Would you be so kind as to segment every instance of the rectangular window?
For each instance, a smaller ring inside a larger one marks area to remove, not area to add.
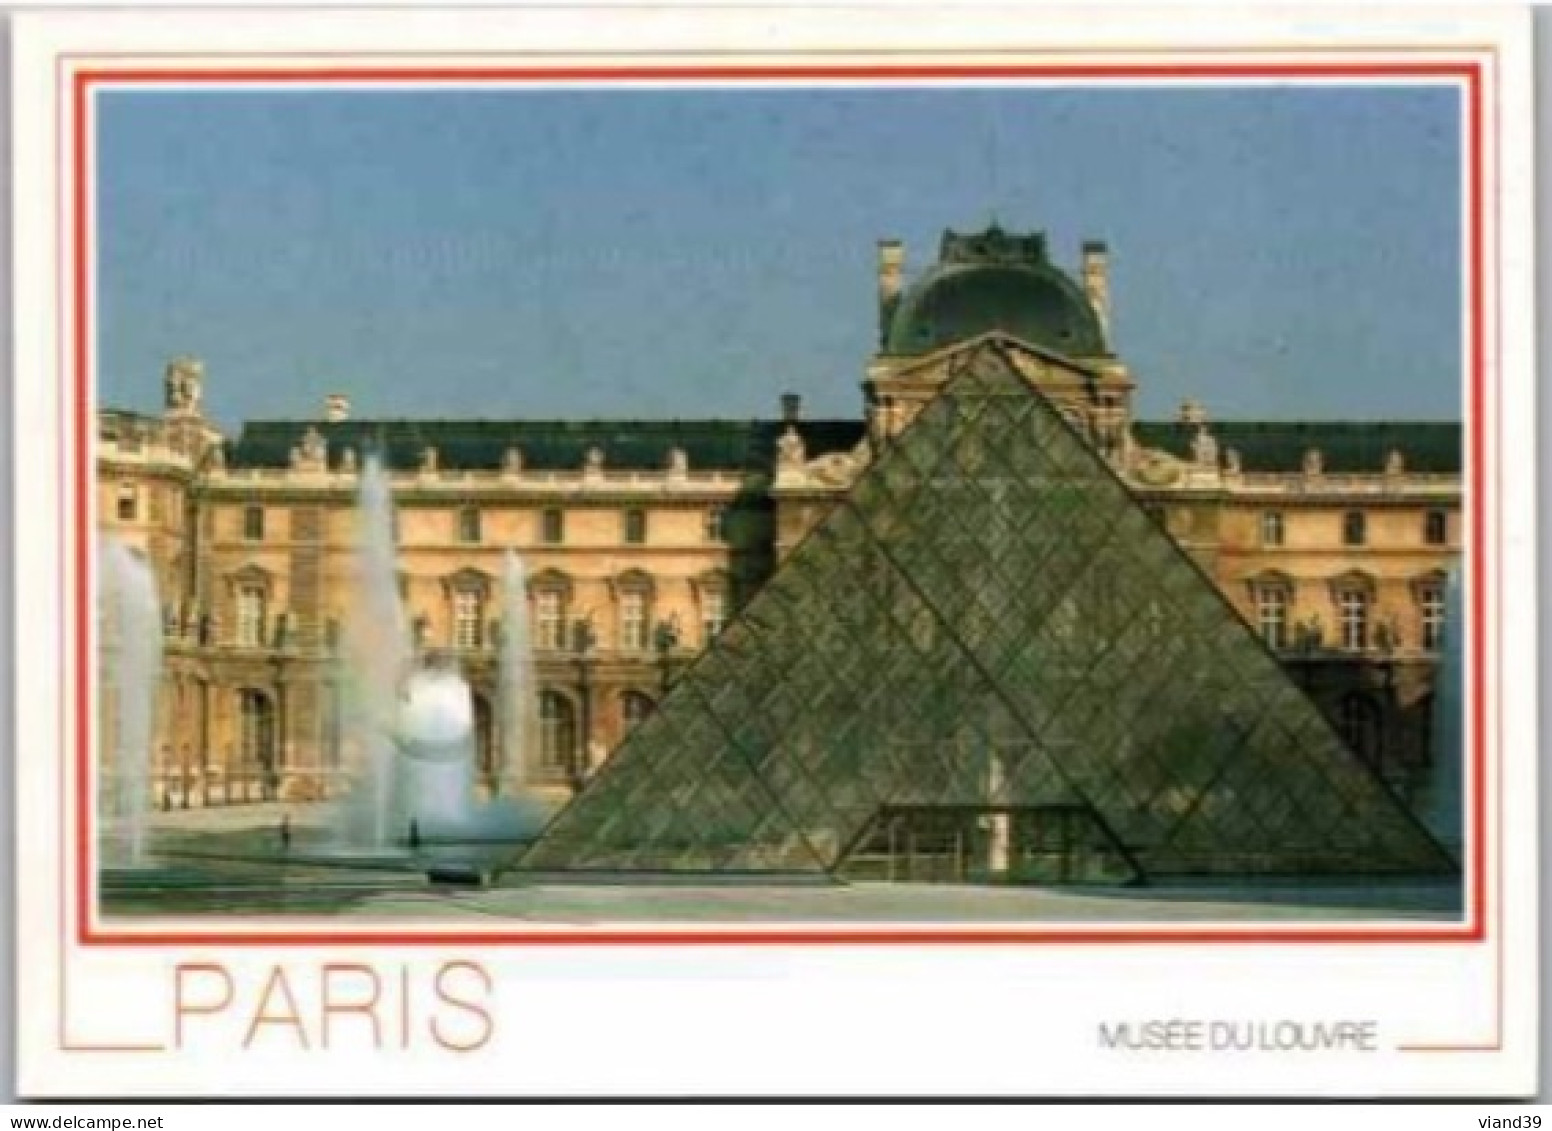
[[[136,520],[138,507],[137,490],[132,484],[121,484],[118,489],[116,508],[117,519],[122,522],[132,522]]]
[[[647,516],[645,511],[640,509],[630,509],[624,513],[624,542],[633,545],[640,545],[645,543],[647,539]]]
[[[719,543],[727,541],[727,508],[723,506],[714,506],[706,512],[704,531],[706,540]]]
[[[538,593],[536,597],[536,626],[537,644],[540,648],[558,650],[563,646],[563,627],[561,593],[552,590]]]
[[[1339,600],[1339,610],[1342,647],[1349,651],[1364,651],[1368,649],[1369,631],[1369,595],[1356,589],[1341,593]]]
[[[1257,594],[1257,619],[1260,631],[1268,646],[1274,649],[1284,649],[1287,645],[1288,611],[1288,594],[1285,588],[1273,585],[1259,587]]]
[[[265,615],[265,595],[262,589],[251,586],[243,586],[238,590],[237,599],[235,634],[236,643],[239,647],[256,648],[261,646]]]
[[[644,652],[647,647],[647,615],[645,594],[638,592],[627,592],[621,595],[620,604],[620,647],[624,652]]]
[[[559,509],[551,508],[543,511],[541,517],[541,539],[543,543],[553,545],[562,543],[564,539],[564,512]]]
[[[458,540],[463,543],[479,543],[482,537],[481,522],[481,511],[475,507],[462,507],[458,513]]]
[[[260,506],[246,506],[243,511],[242,527],[244,540],[251,541],[260,541],[264,538],[265,520],[264,508]]]
[[[1273,511],[1263,512],[1261,519],[1261,541],[1263,546],[1270,547],[1279,547],[1284,545],[1284,517],[1281,512]]]
[[[1443,546],[1447,544],[1448,538],[1448,531],[1447,514],[1443,511],[1434,510],[1426,513],[1424,523],[1424,540],[1427,545],[1434,546]]]
[[[1344,513],[1342,543],[1347,546],[1363,546],[1366,542],[1366,515],[1358,510]]]
[[[726,622],[726,594],[718,590],[711,590],[702,595],[702,611],[703,643],[708,645],[720,634]]]
[[[482,604],[480,594],[473,590],[460,590],[453,593],[454,647],[460,650],[476,650],[481,646]]]
[[[1422,645],[1425,650],[1436,651],[1442,647],[1445,615],[1445,598],[1442,588],[1431,586],[1422,591],[1420,598],[1422,617]]]

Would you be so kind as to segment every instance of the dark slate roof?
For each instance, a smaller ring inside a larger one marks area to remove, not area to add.
[[[1391,450],[1400,451],[1408,472],[1458,475],[1462,469],[1463,428],[1454,422],[1262,422],[1212,421],[1207,428],[1223,452],[1230,448],[1238,452],[1245,472],[1295,472],[1301,468],[1305,451],[1314,448],[1322,453],[1324,471],[1335,474],[1381,473]],[[1136,422],[1133,433],[1142,445],[1162,450],[1182,458],[1190,458],[1191,444],[1199,426],[1177,422]]]
[[[1101,322],[1083,289],[1067,274],[1049,261],[1044,233],[1008,233],[995,224],[980,233],[944,232],[938,261],[899,300],[889,318],[884,337],[884,353],[904,356],[923,355],[995,330],[1071,357],[1092,357],[1108,353]]]
[[[337,464],[347,446],[360,455],[385,447],[391,467],[408,470],[419,466],[422,448],[437,447],[439,466],[450,470],[497,470],[508,446],[521,449],[524,467],[536,470],[578,470],[591,446],[603,449],[606,470],[663,470],[673,447],[685,449],[692,470],[759,471],[771,468],[777,441],[787,425],[778,420],[550,421],[353,420],[336,423],[292,420],[248,422],[227,446],[227,464],[234,468],[284,468],[308,428],[316,428],[329,441],[330,464]],[[1246,472],[1293,472],[1300,469],[1306,449],[1320,449],[1327,473],[1380,473],[1391,450],[1401,450],[1409,472],[1459,475],[1462,468],[1462,430],[1459,424],[1444,422],[1275,422],[1213,421],[1208,428],[1222,450],[1236,449]],[[807,420],[797,423],[810,458],[853,448],[864,436],[864,424],[857,420]],[[1197,426],[1178,422],[1138,421],[1133,430],[1140,444],[1189,459]]]
[[[333,423],[303,420],[247,422],[225,451],[228,466],[235,468],[283,468],[309,428],[316,428],[328,442],[330,464],[336,466],[346,448],[354,448],[358,458],[373,450],[386,450],[390,468],[409,470],[419,466],[423,447],[436,447],[441,469],[496,470],[502,467],[507,448],[516,446],[522,453],[523,467],[535,470],[579,470],[590,447],[602,449],[606,470],[664,470],[673,447],[685,450],[691,470],[756,471],[772,466],[777,441],[787,425],[777,420],[724,421],[720,420],[606,421],[360,420]],[[850,420],[804,420],[797,425],[810,457],[854,447],[863,438],[863,423]]]

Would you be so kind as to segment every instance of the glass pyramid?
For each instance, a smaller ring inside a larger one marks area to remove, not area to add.
[[[1245,622],[1064,418],[1014,370],[1000,346],[989,345],[966,357],[920,416],[877,456],[842,499],[517,863],[524,870],[793,873],[945,881],[1132,882],[1165,875],[1449,873],[1456,865],[1375,774],[1348,749]]]

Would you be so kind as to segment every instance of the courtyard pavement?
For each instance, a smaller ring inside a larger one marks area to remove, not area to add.
[[[739,881],[645,882],[623,876],[611,882],[505,872],[494,887],[435,887],[419,867],[321,862],[310,850],[326,836],[326,809],[276,803],[157,813],[152,823],[158,866],[137,882],[109,884],[103,907],[109,917],[233,915],[249,918],[320,916],[355,919],[463,922],[496,919],[563,925],[614,923],[1041,923],[1452,921],[1461,917],[1459,884],[1420,881],[1351,881],[1270,879],[1258,882],[1177,884],[1129,888],[1055,888],[918,884]],[[497,845],[479,849],[482,872],[499,868],[512,858],[514,849]],[[282,853],[277,833],[283,816],[289,816],[296,844]]]

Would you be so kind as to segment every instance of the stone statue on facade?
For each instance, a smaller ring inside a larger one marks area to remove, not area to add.
[[[424,473],[434,473],[438,470],[439,460],[438,451],[435,446],[428,445],[421,449],[420,458],[420,471]]]
[[[1393,477],[1402,476],[1405,472],[1405,461],[1403,453],[1393,448],[1387,455],[1384,470],[1386,476]]]
[[[585,455],[584,470],[587,474],[595,475],[603,473],[605,463],[605,456],[603,450],[595,445],[589,447]]]
[[[1224,454],[1225,474],[1237,476],[1242,474],[1242,460],[1239,451],[1234,448],[1227,448]]]
[[[523,469],[523,457],[520,449],[515,446],[509,446],[504,450],[502,462],[502,470],[504,474],[513,475],[520,474]]]
[[[793,426],[789,425],[777,441],[778,471],[801,472],[806,462],[806,447],[801,436]]]
[[[164,380],[164,401],[167,412],[173,415],[199,415],[204,371],[202,362],[194,358],[185,356],[176,358],[167,365]]]
[[[308,464],[316,466],[324,465],[327,459],[327,443],[322,434],[314,427],[309,427],[303,437],[300,448],[302,459]]]
[[[1324,472],[1323,454],[1318,448],[1312,448],[1305,451],[1302,463],[1302,472],[1307,477],[1320,477]]]
[[[1191,445],[1193,460],[1198,468],[1215,470],[1218,465],[1219,444],[1205,426],[1199,426]]]
[[[347,447],[342,451],[340,467],[342,471],[346,473],[353,474],[357,471],[357,456],[354,447]]]
[[[689,466],[688,456],[684,449],[676,446],[671,449],[668,455],[667,471],[671,478],[682,479],[688,474]]]

